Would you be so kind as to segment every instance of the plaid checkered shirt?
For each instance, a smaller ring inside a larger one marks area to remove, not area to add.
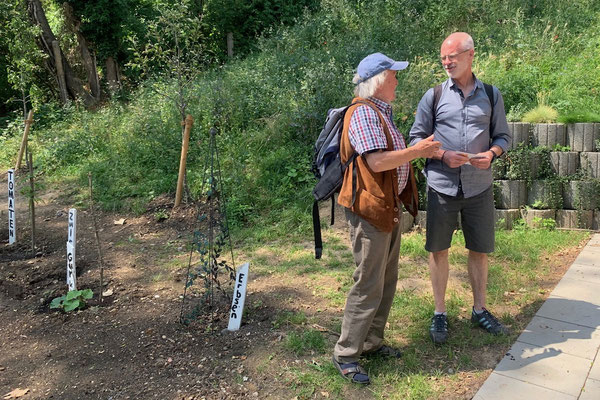
[[[387,142],[383,127],[377,113],[369,106],[364,105],[357,107],[352,116],[350,121],[349,134],[350,143],[357,153],[361,155],[378,150],[387,150]],[[381,112],[384,119],[388,127],[393,143],[393,150],[402,150],[407,148],[403,137],[393,122],[391,105],[373,97],[369,97],[368,100],[374,103]],[[398,185],[399,193],[401,193],[407,183],[409,172],[409,165],[407,163],[397,167],[398,177]]]

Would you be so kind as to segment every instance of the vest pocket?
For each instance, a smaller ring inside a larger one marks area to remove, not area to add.
[[[356,199],[353,211],[377,227],[381,228],[383,226],[389,225],[391,221],[386,221],[386,216],[390,215],[391,211],[386,203],[385,199],[377,197],[361,188],[357,188]]]

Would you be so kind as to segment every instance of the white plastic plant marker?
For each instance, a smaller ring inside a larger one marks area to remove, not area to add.
[[[68,243],[71,243],[73,246],[73,252],[74,250],[73,256],[75,259],[76,243],[76,232],[77,214],[77,210],[75,209],[69,209],[68,218]]]
[[[8,173],[8,221],[9,241],[9,245],[15,244],[16,240],[16,229],[15,206],[15,197],[14,170],[9,168]]]
[[[74,255],[74,246],[67,242],[67,282],[69,291],[76,290],[76,271]]]
[[[69,209],[68,230],[67,253],[67,282],[69,291],[76,290],[76,261],[75,263],[76,255],[76,231],[77,213],[76,209]]]
[[[236,331],[240,329],[245,299],[248,277],[249,263],[245,263],[237,268],[232,304],[230,312],[230,317],[228,327],[228,331]]]

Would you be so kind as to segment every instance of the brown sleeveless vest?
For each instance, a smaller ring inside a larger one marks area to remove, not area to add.
[[[398,195],[398,174],[396,168],[387,171],[375,172],[371,170],[364,157],[358,156],[346,169],[343,182],[338,199],[338,203],[363,218],[382,231],[390,233],[399,220],[400,203],[404,204],[406,210],[414,216],[417,216],[418,204],[418,197],[413,168],[409,163],[409,176],[407,184],[402,193]],[[352,114],[361,103],[352,106],[346,111],[340,146],[340,155],[342,163],[346,163],[355,152],[350,142],[348,134]],[[377,111],[387,139],[387,151],[393,151],[393,143],[386,123],[376,105],[366,99],[356,97],[353,102],[360,101],[370,103]],[[353,171],[356,167],[355,190],[353,194]]]

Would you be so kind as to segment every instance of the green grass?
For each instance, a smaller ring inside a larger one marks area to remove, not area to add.
[[[518,226],[515,230],[497,230],[496,235],[496,250],[489,258],[488,306],[502,322],[512,327],[512,334],[507,336],[491,336],[470,323],[472,296],[466,272],[466,254],[462,232],[455,234],[450,254],[451,270],[455,272],[455,279],[450,281],[446,297],[451,333],[448,343],[443,346],[433,346],[427,333],[433,308],[433,297],[428,287],[429,278],[426,253],[419,249],[424,245],[424,235],[416,232],[403,235],[403,242],[400,281],[407,279],[423,280],[425,286],[396,291],[386,331],[386,342],[403,350],[403,356],[400,360],[368,359],[363,362],[373,382],[369,389],[375,398],[388,399],[441,399],[453,394],[453,390],[469,390],[467,377],[479,377],[492,367],[484,360],[500,358],[541,305],[548,290],[546,281],[552,272],[546,259],[556,259],[555,254],[576,245],[589,236],[588,232],[539,229]],[[345,251],[339,248],[331,257],[325,256],[311,267],[316,271],[298,276],[291,263],[283,269],[250,261],[256,270],[276,268],[277,280],[286,285],[301,285],[311,291],[312,295],[326,303],[324,312],[281,312],[274,318],[273,327],[287,331],[287,337],[280,345],[283,351],[278,357],[300,361],[300,366],[295,361],[283,369],[290,388],[299,399],[310,399],[325,391],[333,398],[356,397],[360,390],[344,381],[331,363],[330,356],[335,339],[308,327],[313,322],[339,333],[343,307],[347,293],[352,284],[353,260],[350,254],[336,258]],[[292,240],[277,242],[277,253],[293,255],[299,264],[307,261],[301,255],[312,255],[312,249],[300,246]],[[344,234],[331,231],[342,240]],[[480,357],[482,350],[489,355],[485,358]]]
[[[581,111],[583,112],[572,112],[564,114],[559,116],[558,122],[565,124],[576,123],[585,123],[600,122],[600,114],[591,112]]]
[[[311,352],[322,353],[325,351],[326,342],[322,333],[317,330],[312,329],[300,332],[300,333],[293,331],[287,336],[285,343],[285,347],[298,355],[310,354]]]

